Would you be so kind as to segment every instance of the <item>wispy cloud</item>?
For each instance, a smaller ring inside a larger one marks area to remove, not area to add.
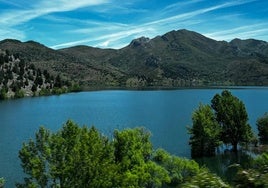
[[[13,37],[21,40],[25,38],[25,34],[17,29],[15,29],[17,25],[18,26],[36,18],[53,13],[60,12],[70,11],[85,7],[100,5],[104,4],[108,2],[108,0],[90,0],[92,1],[84,0],[74,1],[64,0],[50,1],[42,0],[37,3],[23,9],[15,9],[0,13],[0,38],[13,38]],[[10,31],[14,31],[12,32],[6,32],[2,30]],[[20,6],[16,4],[15,7],[16,7]]]
[[[0,0],[0,2],[2,2],[6,4],[11,5],[13,6],[22,8],[22,6],[20,4],[13,2],[9,0]]]
[[[236,27],[231,29],[226,29],[226,30],[209,33],[204,33],[205,36],[210,37],[217,40],[224,40],[228,41],[233,39],[235,38],[246,39],[248,38],[261,36],[268,33],[268,24],[266,23],[258,23],[260,24],[256,24],[245,26]]]
[[[163,34],[171,30],[182,28],[197,28],[196,31],[204,34],[209,37],[221,40],[226,40],[237,37],[256,36],[265,35],[266,29],[268,25],[257,25],[243,26],[244,22],[239,22],[245,13],[237,11],[230,13],[225,13],[219,17],[213,17],[214,13],[219,14],[220,9],[237,10],[239,6],[251,3],[260,0],[230,0],[226,1],[222,0],[218,1],[200,0],[189,0],[179,1],[173,4],[163,3],[168,5],[164,7],[153,9],[148,6],[140,6],[145,4],[146,0],[131,0],[127,1],[113,0],[80,0],[76,1],[64,0],[51,1],[43,0],[33,1],[23,8],[17,8],[22,4],[14,5],[14,10],[4,11],[0,12],[0,38],[13,37],[21,40],[25,38],[30,38],[28,33],[24,29],[20,30],[22,26],[35,28],[30,32],[36,34],[40,28],[34,29],[40,26],[43,30],[44,27],[48,27],[58,32],[52,32],[44,31],[44,37],[48,32],[50,38],[55,38],[49,45],[53,48],[62,48],[82,44],[99,47],[112,48],[121,48],[135,38],[141,36],[152,37]],[[221,25],[221,31],[218,31],[219,28],[207,28],[208,25],[216,25],[222,22],[226,23],[233,22],[227,26]],[[80,8],[79,13],[85,15],[81,17],[73,16],[71,12]],[[35,22],[37,18],[41,18],[42,24]],[[236,18],[237,27],[233,19],[228,19],[231,17]],[[257,20],[251,22],[247,20],[247,23],[257,23]],[[7,0],[0,0],[0,2],[8,3]]]
[[[217,5],[201,9],[200,9],[193,11],[180,14],[173,16],[167,18],[161,19],[147,23],[146,25],[150,25],[161,24],[166,23],[179,21],[189,19],[197,16],[203,14],[214,11],[220,9],[236,6],[246,4],[257,0],[243,0],[245,1],[240,0],[238,1],[232,1]]]
[[[58,0],[56,1],[43,1],[35,7],[38,11],[39,10],[44,13],[61,12],[69,11],[77,9],[83,7],[93,6],[107,3],[110,1],[106,0],[89,0],[91,1],[85,0],[74,1],[66,0]],[[43,8],[38,8],[41,7]]]
[[[169,30],[170,28],[163,27],[170,24],[171,28],[181,26],[187,26],[201,23],[204,20],[198,19],[199,15],[211,12],[217,10],[249,3],[256,0],[239,0],[237,1],[231,1],[216,5],[183,13],[161,19],[158,17],[152,17],[153,21],[145,22],[141,20],[137,20],[136,24],[129,25],[118,23],[111,23],[113,24],[97,22],[94,27],[83,28],[71,31],[71,32],[83,34],[91,36],[90,38],[63,43],[51,46],[54,48],[60,48],[67,47],[80,44],[86,44],[90,43],[94,46],[103,47],[116,47],[112,45],[115,43],[118,44],[120,40],[136,35],[141,36],[146,36],[150,37],[157,33],[156,31],[161,32],[167,32],[162,30],[164,29]],[[164,8],[164,11],[173,9],[175,7],[182,4],[180,3],[175,3]],[[187,4],[191,4],[198,3],[205,0],[192,0],[192,1],[183,2]],[[105,31],[102,36],[96,37],[93,33],[100,32]],[[118,47],[123,47],[124,43]]]
[[[107,0],[90,0],[92,1],[84,0],[75,1],[63,0],[58,0],[56,1],[42,1],[39,3],[34,5],[27,10],[23,10],[17,11],[19,10],[10,11],[6,13],[0,15],[1,17],[0,24],[9,25],[7,26],[12,26],[24,23],[35,18],[48,14],[58,12],[62,12],[74,10],[80,8],[89,6],[93,6],[102,4],[107,3]]]
[[[0,27],[0,39],[2,35],[3,37],[4,35],[3,39],[7,38],[16,39],[21,39],[25,38],[25,36],[24,32],[19,30],[10,28],[6,28],[2,29]],[[7,36],[9,37],[6,37]]]
[[[198,3],[206,0],[189,0],[187,1],[182,1],[172,4],[171,4],[167,6],[163,9],[164,12],[169,11],[173,11],[181,7],[182,7],[193,4]]]
[[[127,37],[140,34],[146,32],[150,31],[153,29],[152,28],[148,28],[143,28],[129,29],[115,33],[112,33],[108,34],[93,38],[93,37],[88,38],[80,40],[64,43],[52,46],[50,47],[55,49],[59,48],[63,48],[76,45],[89,43],[92,42],[96,43],[95,46],[98,47],[108,47],[108,43],[109,44],[112,42],[117,41],[123,38],[127,38]]]

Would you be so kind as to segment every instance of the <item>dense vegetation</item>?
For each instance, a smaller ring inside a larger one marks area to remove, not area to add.
[[[67,80],[61,78],[60,74],[56,75],[52,75],[45,69],[36,68],[34,64],[30,64],[21,59],[18,54],[12,54],[7,50],[4,51],[0,50],[0,100],[11,98],[21,98],[25,96],[32,96],[43,95],[58,94],[70,91],[79,90],[78,85]]]
[[[223,144],[231,144],[232,148],[231,152],[235,152],[238,157],[238,145],[242,146],[250,143],[254,145],[253,147],[257,147],[258,140],[254,135],[249,124],[247,123],[248,117],[244,103],[230,93],[232,92],[225,90],[220,94],[216,94],[211,101],[211,106],[201,104],[194,112],[192,116],[193,126],[188,128],[190,136],[191,153],[194,158],[214,155],[217,147]],[[234,178],[232,178],[232,185],[236,187],[268,187],[268,154],[263,149],[263,153],[255,159],[248,155],[248,160],[246,165],[234,164],[230,164],[231,159],[228,159],[227,171],[230,168],[236,168],[236,174]],[[264,115],[257,120],[257,125],[259,132],[259,139],[261,143],[266,143],[268,140],[268,117],[266,112]],[[207,178],[204,174],[201,178]],[[196,181],[194,177],[192,181]],[[247,147],[243,148],[247,150]],[[239,162],[240,160],[235,161]]]
[[[40,128],[36,134],[34,139],[24,143],[22,148],[19,152],[19,157],[21,160],[21,165],[26,175],[23,182],[17,183],[17,187],[121,187],[180,187],[184,188],[197,187],[217,187],[222,188],[233,187],[267,187],[268,183],[267,179],[268,175],[268,153],[264,153],[255,159],[252,164],[249,164],[247,169],[243,169],[240,165],[236,165],[237,172],[231,184],[225,183],[218,175],[211,173],[206,167],[201,167],[193,160],[186,159],[171,155],[162,149],[153,150],[153,147],[150,141],[150,133],[143,128],[126,129],[121,131],[115,130],[113,136],[109,138],[100,133],[95,127],[81,127],[69,119],[58,132],[53,133],[43,127]]]
[[[194,112],[192,116],[193,125],[190,129],[189,127],[188,130],[191,135],[189,144],[191,145],[191,153],[192,157],[196,157],[209,156],[215,155],[215,148],[221,144],[220,140],[221,128],[219,124],[216,120],[216,119],[211,107],[208,105],[203,105],[201,104],[198,109]]]
[[[257,127],[259,132],[258,136],[260,137],[260,141],[266,143],[268,143],[268,114],[267,111],[264,115],[257,120]]]
[[[127,129],[121,131],[115,130],[112,138],[108,138],[100,133],[96,128],[80,127],[72,121],[67,121],[63,128],[56,133],[52,133],[48,130],[42,127],[39,130],[36,134],[35,139],[23,144],[23,146],[19,153],[24,171],[27,175],[24,182],[16,185],[19,187],[160,187],[167,185],[174,187],[178,186],[187,187],[194,176],[197,180],[205,174],[208,178],[212,178],[214,182],[213,184],[222,187],[227,187],[227,184],[215,175],[210,173],[206,168],[200,168],[195,161],[173,156],[161,149],[154,151],[150,139],[150,133],[143,128]],[[209,181],[203,184],[209,185]]]

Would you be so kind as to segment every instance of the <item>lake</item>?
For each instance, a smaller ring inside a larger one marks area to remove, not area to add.
[[[189,135],[188,137],[186,126],[191,125],[191,116],[193,111],[198,108],[199,103],[208,104],[216,93],[221,93],[222,89],[182,89],[178,90],[165,90],[143,91],[115,90],[73,93],[56,96],[29,98],[25,98],[16,100],[0,101],[0,108],[0,177],[5,177],[7,187],[14,187],[14,182],[22,180],[22,171],[18,156],[18,152],[21,147],[23,142],[27,142],[30,138],[34,138],[35,133],[42,124],[52,131],[57,131],[69,119],[71,119],[80,125],[85,125],[89,126],[93,125],[106,135],[111,136],[114,129],[122,129],[128,127],[137,127],[142,126],[151,131],[152,135],[151,140],[155,148],[161,147],[173,154],[190,158],[190,148],[188,144]],[[249,117],[249,122],[256,133],[256,120],[266,112],[268,112],[268,87],[259,87],[237,88],[229,88],[233,94],[243,101],[246,106]]]

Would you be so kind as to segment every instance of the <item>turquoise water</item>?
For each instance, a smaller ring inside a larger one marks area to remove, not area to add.
[[[24,142],[28,141],[29,138],[34,138],[34,134],[38,129],[42,125],[53,131],[57,131],[69,118],[81,125],[95,126],[106,135],[111,136],[114,129],[122,129],[126,127],[132,127],[143,126],[150,130],[152,134],[152,141],[155,148],[161,147],[173,154],[185,157],[190,157],[190,149],[188,143],[189,135],[188,137],[186,126],[191,124],[191,113],[198,107],[199,103],[210,103],[210,101],[216,93],[220,93],[223,89],[184,89],[180,90],[139,91],[131,91],[119,90],[88,92],[74,93],[57,96],[19,99],[0,102],[0,177],[4,177],[7,181],[7,187],[13,187],[15,181],[21,181],[22,177],[22,171],[18,157],[18,152]],[[268,112],[268,88],[231,88],[231,92],[245,103],[250,119],[249,121],[255,131],[256,131],[255,123],[257,118]]]

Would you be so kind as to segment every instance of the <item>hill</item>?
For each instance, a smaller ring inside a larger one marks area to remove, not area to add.
[[[124,87],[169,87],[192,86],[239,85],[268,85],[268,42],[251,39],[245,40],[235,39],[229,42],[213,40],[193,31],[183,30],[169,32],[161,36],[157,36],[152,39],[142,37],[134,40],[127,46],[121,49],[103,49],[86,46],[78,46],[57,50],[51,49],[43,45],[33,41],[23,42],[7,39],[0,42],[0,49],[6,50],[24,60],[27,64],[31,64],[43,71],[46,70],[52,75],[60,75],[63,79],[72,81],[79,84],[85,89]]]
[[[45,69],[41,70],[40,68],[36,68],[34,64],[25,62],[24,59],[21,59],[18,54],[12,54],[7,50],[0,50],[0,100],[8,98],[20,98],[26,96],[60,94],[64,92],[74,91],[80,89],[77,84],[67,79],[62,79],[60,75],[52,75]]]

